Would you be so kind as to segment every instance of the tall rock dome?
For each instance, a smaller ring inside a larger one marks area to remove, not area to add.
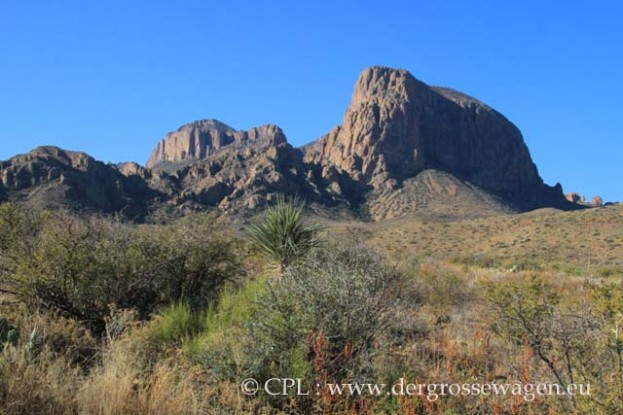
[[[540,177],[519,130],[501,114],[474,98],[447,88],[431,87],[416,79],[406,70],[376,66],[364,70],[357,81],[351,102],[345,113],[342,124],[316,142],[305,147],[305,161],[334,167],[374,190],[399,188],[403,181],[427,169],[442,170],[524,208],[531,208],[565,202],[560,188],[546,186]]]

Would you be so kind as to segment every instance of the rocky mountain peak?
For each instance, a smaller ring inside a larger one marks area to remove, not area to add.
[[[427,169],[436,169],[450,173],[496,195],[528,207],[535,207],[546,193],[560,201],[564,199],[558,190],[546,187],[540,178],[519,130],[503,116],[476,99],[451,89],[431,87],[418,80],[405,70],[382,67],[372,67],[363,71],[356,83],[351,102],[345,113],[342,124],[316,142],[304,148],[306,162],[333,166],[364,186],[380,192],[399,188],[404,181]]]
[[[93,167],[97,164],[96,160],[87,154],[82,152],[66,150],[53,146],[40,146],[25,154],[17,155],[11,159],[17,164],[27,164],[32,166],[44,160],[48,161],[59,166],[63,166],[80,170],[85,171]]]
[[[247,131],[238,131],[219,121],[211,119],[192,122],[182,126],[175,131],[167,134],[157,145],[147,162],[147,168],[189,164],[194,161],[203,159],[228,146],[238,147],[248,143],[255,146],[267,146],[276,145],[286,142],[285,136],[279,127],[272,125],[267,125],[253,128]]]
[[[362,101],[391,99],[402,100],[408,100],[416,94],[418,88],[424,85],[415,79],[408,71],[401,69],[395,69],[379,66],[374,66],[364,70],[360,75],[356,83],[352,99],[352,104],[356,104]]]

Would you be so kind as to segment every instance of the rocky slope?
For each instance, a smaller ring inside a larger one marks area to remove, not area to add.
[[[114,165],[101,163],[84,154],[44,146],[0,164],[0,199],[33,203],[46,206],[69,205],[76,208],[107,212],[125,212],[128,216],[141,218],[153,211],[178,212],[188,209],[213,209],[235,213],[254,211],[280,194],[303,196],[315,209],[336,209],[376,220],[415,216],[448,219],[502,214],[547,206],[568,209],[581,207],[566,200],[560,186],[547,187],[541,179],[518,129],[502,115],[476,99],[450,89],[430,87],[403,70],[379,67],[365,69],[359,78],[342,124],[318,140],[299,149],[291,147],[280,127],[269,125],[238,131],[216,120],[195,121],[166,135],[152,152],[145,168],[133,162]]]
[[[411,217],[416,217],[420,219],[439,220],[471,219],[480,217],[493,216],[512,213],[516,211],[501,199],[496,197],[469,183],[465,182],[446,172],[432,169],[428,169],[421,172],[412,178],[406,179],[398,189],[374,192],[366,204],[366,213],[375,220],[381,220]]]
[[[136,175],[124,175],[115,166],[97,161],[84,153],[64,150],[50,146],[36,148],[27,154],[16,156],[6,161],[0,162],[0,193],[4,193],[5,200],[52,208],[63,206],[84,210],[109,213],[120,212],[131,218],[141,217],[146,214],[149,201],[158,199],[161,193],[150,187],[143,177]]]

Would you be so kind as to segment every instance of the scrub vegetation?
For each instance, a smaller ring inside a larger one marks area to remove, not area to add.
[[[563,235],[576,220],[585,223],[588,212],[529,214],[461,222],[397,223],[378,230],[375,224],[323,224],[322,228],[305,219],[303,203],[280,200],[274,208],[242,228],[221,223],[211,214],[193,214],[167,224],[130,224],[110,217],[78,216],[68,212],[29,211],[7,203],[0,206],[0,415],[279,414],[623,414],[623,280],[618,260],[601,254],[621,241],[622,227],[608,226],[607,235],[581,234],[577,262],[545,253],[533,257],[530,239],[548,237],[536,232],[512,243],[518,248],[507,256],[494,246],[513,233],[513,220],[548,228],[552,235]],[[523,395],[477,396],[378,396],[329,393],[328,385],[354,383],[530,384],[553,383],[563,386],[590,384],[590,396],[536,396],[525,389]],[[307,396],[290,387],[282,394],[243,395],[240,382],[251,377],[261,385],[273,378],[297,378]],[[585,266],[592,243],[601,249],[589,267]],[[557,248],[566,254],[574,250],[565,245]]]

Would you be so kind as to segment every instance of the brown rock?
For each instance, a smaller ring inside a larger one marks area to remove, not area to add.
[[[357,181],[377,191],[398,188],[403,181],[428,168],[443,170],[512,202],[530,207],[552,203],[565,203],[559,188],[552,189],[544,185],[517,128],[502,115],[474,98],[446,88],[433,88],[417,80],[405,70],[377,67],[364,70],[357,81],[350,105],[345,113],[342,125],[317,141],[304,148],[306,161],[322,165],[333,165]]]
[[[603,201],[601,197],[597,196],[593,197],[591,201],[587,202],[586,197],[575,192],[565,194],[565,197],[568,201],[579,205],[586,206],[598,207],[603,205]]]
[[[594,207],[598,207],[603,205],[603,199],[599,196],[594,196],[591,201],[590,204],[590,205]]]
[[[115,165],[98,162],[84,153],[66,151],[53,147],[43,147],[0,163],[0,200],[29,201],[42,205],[69,205],[80,209],[104,212],[133,212],[133,217],[144,217],[147,212],[182,212],[214,208],[234,213],[259,208],[281,194],[302,196],[316,208],[334,213],[340,208],[348,207],[347,213],[378,220],[414,214],[438,218],[479,217],[484,214],[497,214],[546,206],[569,208],[581,207],[564,199],[560,185],[552,188],[543,184],[518,129],[502,115],[476,99],[450,89],[430,87],[403,70],[372,66],[360,75],[342,124],[317,141],[298,149],[292,147],[279,127],[270,124],[240,132],[214,119],[190,123],[165,136],[152,152],[145,168],[133,162]]]
[[[565,194],[565,198],[570,202],[575,203],[579,203],[581,199],[581,197],[578,193],[574,192],[570,193]]]
[[[266,147],[286,142],[285,136],[279,127],[273,125],[269,125],[253,128],[248,131],[237,131],[227,125],[215,120],[203,120],[186,124],[174,132],[170,133],[158,143],[147,162],[147,167],[152,168],[163,165],[180,163],[185,164],[198,160],[204,159],[224,148],[230,147],[239,149],[249,142],[257,147]]]

